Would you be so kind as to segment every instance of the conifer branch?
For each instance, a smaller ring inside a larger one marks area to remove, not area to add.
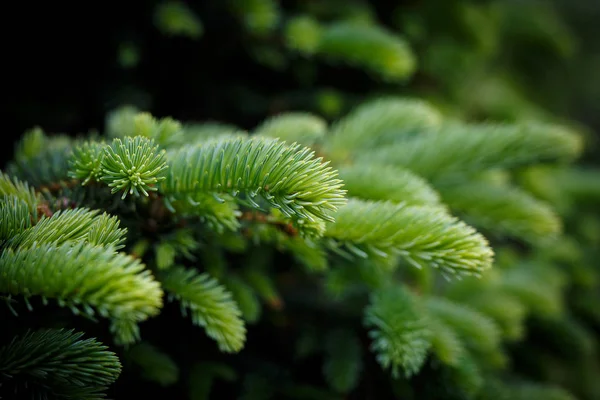
[[[457,365],[466,352],[463,342],[456,331],[451,327],[438,318],[430,317],[428,324],[432,333],[431,340],[431,351],[444,363],[450,365]]]
[[[431,345],[431,333],[428,326],[425,314],[414,297],[402,287],[398,286],[374,292],[371,298],[369,306],[365,309],[364,324],[370,330],[369,334],[373,341],[370,349],[375,352],[378,361],[384,369],[390,369],[393,377],[399,376],[399,370],[403,370],[405,376],[409,377],[416,373],[423,365]]]
[[[12,237],[7,244],[15,248],[26,248],[42,243],[51,243],[57,245],[64,243],[83,241],[94,245],[113,246],[115,250],[121,248],[125,239],[126,229],[120,229],[118,220],[116,216],[110,216],[105,213],[99,215],[99,210],[91,210],[84,208],[70,210],[58,211],[49,218],[44,217],[33,226]]]
[[[200,274],[194,270],[181,267],[174,267],[158,275],[169,298],[178,300],[181,304],[183,313],[187,314],[186,309],[190,311],[193,323],[204,328],[208,336],[216,340],[220,349],[226,352],[239,352],[245,343],[246,330],[238,306],[231,298],[231,294],[222,287],[219,282],[205,273]]]
[[[34,190],[27,182],[19,180],[20,179],[11,176],[0,171],[0,196],[14,196],[25,203],[28,207],[31,214],[35,217],[38,203],[39,203],[39,199]]]
[[[329,246],[338,247],[345,247],[353,254],[360,257],[366,257],[370,254],[384,256],[398,254],[411,264],[419,268],[426,265],[438,268],[444,273],[450,275],[478,275],[491,267],[493,252],[486,239],[469,226],[451,216],[443,209],[436,207],[409,206],[405,204],[394,204],[390,202],[378,202],[350,199],[347,205],[341,208],[336,214],[336,222],[327,224],[325,237],[334,240]]]
[[[440,192],[444,200],[454,211],[465,215],[465,220],[476,226],[497,234],[511,236],[534,243],[555,238],[562,230],[562,222],[550,206],[513,186],[491,184],[484,181],[474,181],[466,183],[440,188]]]
[[[32,243],[29,248],[5,249],[0,258],[0,274],[6,279],[0,280],[0,292],[11,295],[34,296],[41,296],[43,300],[56,299],[61,306],[67,306],[76,314],[82,314],[92,317],[96,314],[108,318],[129,320],[139,322],[157,314],[162,305],[162,292],[159,285],[139,261],[108,247],[100,247],[85,243],[67,243],[60,244],[42,244]]]
[[[21,395],[18,384],[28,387],[25,393],[31,394],[36,388],[42,396],[47,395],[56,396],[56,398],[77,400],[84,399],[96,400],[104,397],[103,393],[108,385],[112,384],[121,373],[121,365],[117,357],[113,352],[107,351],[107,347],[93,339],[82,339],[83,334],[60,329],[45,329],[37,331],[30,331],[19,337],[15,337],[9,344],[0,349],[0,386],[14,386],[17,390],[16,395]]]
[[[504,167],[508,168],[540,162],[571,160],[580,154],[582,147],[582,139],[578,134],[559,126],[529,123],[516,125],[480,124],[467,125],[461,124],[448,124],[436,129],[403,141],[395,146],[390,146],[357,155],[360,162],[369,163],[374,161],[405,167],[426,178],[437,182],[461,179],[487,169]]]
[[[336,63],[340,62],[362,68],[385,81],[394,82],[402,81],[413,74],[416,67],[416,58],[406,41],[402,38],[378,26],[361,24],[355,24],[348,22],[337,22],[322,28],[317,53],[321,55],[326,59]]]
[[[305,146],[313,146],[318,142],[324,138],[327,131],[327,122],[322,118],[312,114],[301,112],[287,112],[269,118],[262,122],[259,126],[254,129],[253,134],[278,139],[290,143],[296,142]]]
[[[234,195],[243,194],[252,207],[261,208],[255,200],[259,196],[271,206],[279,210],[288,218],[315,220],[333,220],[332,212],[345,203],[341,180],[337,179],[337,172],[315,157],[313,152],[296,144],[291,145],[272,139],[259,138],[244,140],[224,140],[169,152],[167,156],[170,166],[167,179],[160,185],[160,191],[165,194],[168,202],[180,199],[185,199],[199,192],[217,195],[224,193]]]
[[[327,153],[338,158],[344,159],[353,154],[359,154],[367,150],[391,145],[440,127],[442,123],[442,117],[440,113],[425,101],[415,99],[396,97],[385,97],[365,102],[337,121],[332,126],[324,144]]]
[[[0,200],[0,244],[1,244],[8,239],[21,233],[30,227],[35,219],[31,214],[28,204],[14,195],[4,195]]]
[[[340,178],[344,181],[344,187],[348,192],[348,196],[369,200],[377,200],[416,205],[437,205],[442,206],[439,194],[427,181],[404,168],[373,164],[355,164],[350,166],[344,166],[339,169]]]
[[[500,342],[501,338],[499,329],[492,319],[468,306],[456,303],[443,298],[432,297],[427,300],[426,305],[429,312],[435,317],[456,331],[468,345],[472,346],[476,350],[480,351],[487,355],[491,355],[500,351]]]

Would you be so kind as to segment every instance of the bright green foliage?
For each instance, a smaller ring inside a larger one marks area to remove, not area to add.
[[[42,129],[38,126],[25,132],[19,142],[15,147],[15,159],[30,159],[34,157],[38,154],[42,152],[44,148],[48,143],[47,137],[46,136]]]
[[[148,191],[157,191],[156,184],[165,179],[163,172],[167,167],[164,158],[165,150],[158,151],[158,146],[154,146],[154,140],[139,136],[134,137],[115,138],[110,146],[101,143],[87,142],[75,148],[73,157],[70,161],[69,177],[81,180],[83,185],[93,182],[103,182],[112,188],[112,194],[123,190],[122,199],[128,194],[138,196],[143,195],[148,196]]]
[[[17,395],[37,393],[40,397],[53,396],[63,399],[103,399],[102,392],[117,379],[121,372],[121,365],[116,355],[108,350],[106,346],[93,339],[82,339],[83,334],[59,329],[45,329],[36,331],[29,331],[19,337],[15,337],[10,343],[0,348],[0,384],[5,385],[15,385]],[[18,381],[31,386],[22,388],[18,387]]]
[[[562,230],[562,224],[555,212],[550,206],[515,187],[474,181],[441,189],[441,196],[453,210],[465,216],[465,219],[474,225],[488,231],[533,242],[555,238]],[[464,196],[466,192],[470,196]]]
[[[0,242],[2,242],[21,233],[31,226],[31,216],[29,207],[24,201],[13,195],[5,195],[0,202]]]
[[[122,247],[126,230],[119,228],[119,222],[116,216],[109,216],[105,213],[100,216],[98,210],[90,210],[84,208],[78,209],[59,211],[49,218],[44,217],[34,226],[27,229],[12,237],[7,245],[17,248],[29,248],[41,243],[53,244],[58,245],[69,242],[85,242],[94,245],[111,246],[117,249]]]
[[[418,301],[407,291],[398,287],[375,292],[372,297],[369,306],[365,309],[364,324],[370,330],[369,334],[372,340],[371,348],[376,354],[378,361],[384,369],[390,369],[392,376],[398,376],[401,369],[405,376],[411,376],[419,370],[424,362],[431,344],[431,334],[426,319],[424,309],[419,306]]]
[[[48,135],[40,131],[33,136],[27,136],[23,138],[17,146],[23,149],[28,148],[27,152],[15,154],[15,159],[9,163],[5,171],[14,179],[18,179],[39,188],[44,185],[59,182],[67,178],[68,168],[68,162],[71,155],[71,148],[74,140],[65,135]],[[39,143],[31,147],[30,141],[35,141]]]
[[[324,137],[327,131],[327,124],[325,120],[315,115],[304,113],[295,112],[282,114],[272,117],[266,120],[254,130],[254,134],[266,136],[279,139],[288,143],[297,142],[306,146],[314,145]]]
[[[331,133],[326,144],[327,151],[335,155],[349,151],[360,154],[367,148],[389,145],[415,136],[419,136],[421,132],[430,130],[439,127],[442,122],[442,117],[439,111],[424,101],[408,98],[387,97],[369,101],[356,107],[347,115],[340,119],[332,126]]]
[[[339,171],[340,176],[344,183],[344,187],[348,192],[349,196],[371,200],[390,200],[395,202],[419,205],[441,205],[440,196],[425,180],[406,169],[384,165],[368,164],[357,164],[341,167]]]
[[[507,125],[488,124],[478,125],[450,124],[403,141],[395,146],[391,146],[363,154],[360,158],[367,162],[377,161],[405,167],[433,181],[461,179],[464,175],[472,175],[485,169],[501,167],[513,167],[543,161],[570,159],[579,155],[582,145],[581,137],[568,129],[549,125],[537,124]]]
[[[354,66],[363,68],[384,80],[391,81],[403,81],[412,75],[417,67],[415,57],[408,43],[402,38],[380,27],[348,22],[337,22],[323,28],[317,52],[327,59],[337,63],[341,62]]]
[[[98,315],[119,320],[142,321],[156,314],[162,305],[162,292],[158,284],[140,262],[122,253],[116,253],[112,247],[101,247],[81,242],[77,243],[66,242],[62,244],[40,244],[34,243],[29,247],[21,247],[14,249],[5,249],[0,258],[0,272],[4,279],[0,283],[0,291],[13,295],[40,296],[45,299],[56,299],[61,306],[68,306],[75,314]],[[63,279],[64,275],[73,277],[68,280]]]
[[[71,162],[71,172],[69,175],[73,178],[82,180],[83,186],[91,181],[99,181],[102,176],[102,161],[104,153],[103,153],[105,145],[104,143],[93,142],[87,141],[74,149],[74,156]]]
[[[102,172],[101,180],[106,183],[112,188],[112,192],[123,191],[122,199],[128,194],[148,196],[148,191],[157,191],[155,184],[166,178],[160,174],[167,168],[164,158],[164,150],[158,152],[158,146],[154,146],[152,141],[139,136],[132,138],[126,137],[123,142],[118,138],[114,139],[112,145],[104,148],[104,153],[101,163]]]
[[[517,342],[527,337],[527,318],[562,316],[567,274],[551,263],[584,263],[586,254],[550,240],[561,238],[563,226],[552,197],[519,186],[528,170],[513,175],[514,168],[566,160],[578,153],[579,136],[561,128],[534,129],[532,125],[499,126],[448,123],[434,107],[421,100],[386,97],[365,103],[331,124],[314,113],[294,112],[275,114],[247,133],[231,125],[214,122],[186,124],[127,108],[112,113],[107,122],[108,143],[101,138],[62,143],[56,159],[64,168],[57,186],[45,180],[41,189],[5,173],[0,176],[0,208],[2,251],[0,258],[0,290],[14,314],[22,302],[32,311],[35,299],[53,299],[79,316],[107,318],[114,345],[125,346],[126,367],[161,386],[180,386],[178,355],[165,351],[169,343],[139,342],[146,334],[144,321],[170,311],[163,298],[175,300],[194,325],[202,327],[221,353],[237,353],[247,346],[247,332],[255,327],[294,325],[288,310],[326,311],[344,324],[317,334],[307,358],[321,353],[327,390],[290,381],[284,375],[256,373],[239,383],[241,396],[262,398],[282,394],[328,399],[360,389],[371,352],[381,366],[378,374],[390,375],[395,382],[415,380],[434,367],[436,386],[422,393],[427,396],[474,396],[483,391],[484,375],[506,365],[507,355],[502,340]],[[232,373],[220,374],[201,362],[192,375],[205,371],[189,389],[194,398],[207,398],[222,380],[233,382]],[[494,240],[503,236],[519,239],[533,250],[526,263],[515,253],[502,251],[496,262]],[[26,164],[46,151],[35,141],[51,139],[33,134],[22,143],[21,171],[33,172]],[[574,196],[593,198],[595,192],[572,185]],[[570,338],[587,337],[572,326],[560,325]],[[585,236],[591,241],[597,236],[590,218]],[[204,339],[195,329],[192,343]],[[368,333],[368,346],[358,333]],[[579,354],[593,351],[584,345]]]
[[[444,209],[424,206],[410,206],[403,204],[394,204],[390,202],[373,202],[350,199],[347,205],[341,208],[336,215],[336,222],[328,224],[325,236],[334,240],[334,246],[344,246],[351,252],[359,256],[366,257],[370,254],[384,255],[397,253],[415,267],[430,266],[437,268],[450,275],[477,275],[491,267],[493,254],[487,245],[486,239],[469,226],[449,215]]]
[[[38,200],[34,190],[29,184],[18,179],[12,177],[4,173],[0,172],[0,195],[5,196],[13,196],[24,202],[28,207],[31,214],[35,217],[37,208]]]
[[[597,333],[600,329],[599,295],[600,171],[594,165],[593,133],[585,126],[562,117],[596,115],[589,107],[598,97],[597,78],[576,79],[578,69],[599,70],[589,45],[579,41],[564,21],[577,20],[566,3],[554,8],[553,2],[477,2],[462,0],[433,0],[425,2],[232,0],[196,3],[166,0],[139,7],[123,33],[106,32],[121,73],[102,74],[102,104],[127,104],[107,114],[104,132],[67,136],[34,128],[26,131],[0,176],[0,297],[8,306],[0,309],[0,398],[81,399],[119,398],[131,390],[139,397],[335,400],[350,399],[473,400],[596,400],[600,395]],[[66,133],[88,118],[66,106],[41,107],[54,125],[63,120]],[[593,6],[580,13],[593,20]],[[118,76],[117,93],[112,92],[112,76]],[[125,372],[113,390],[121,365]]]
[[[187,270],[181,267],[175,267],[160,275],[161,282],[171,298],[177,299],[182,307],[182,312],[186,313],[188,308],[194,324],[204,327],[208,335],[217,341],[221,351],[234,352],[241,350],[245,340],[246,330],[241,319],[241,312],[231,298],[231,294],[224,289],[215,279],[206,274],[198,274],[193,270]]]
[[[429,325],[432,333],[431,338],[431,348],[433,353],[444,363],[450,365],[457,365],[466,352],[464,344],[456,331],[440,319],[430,317]]]
[[[564,278],[560,272],[554,269],[549,265],[523,264],[507,271],[502,275],[501,286],[504,291],[516,297],[527,309],[531,313],[544,316],[558,315],[563,312],[564,306],[562,298],[562,294],[564,282]]]
[[[331,213],[344,203],[344,193],[341,180],[337,179],[337,172],[314,156],[314,152],[307,148],[302,149],[299,145],[287,145],[283,142],[272,139],[249,139],[245,140],[228,140],[220,142],[210,142],[203,146],[184,148],[167,154],[170,165],[168,176],[160,190],[171,200],[192,195],[199,192],[214,193],[216,197],[221,193],[227,193],[235,196],[241,193],[249,203],[258,208],[255,198],[259,196],[288,217],[313,221],[317,219],[332,221]]]
[[[457,332],[466,343],[475,350],[487,355],[491,355],[499,350],[500,342],[500,333],[496,324],[488,317],[467,306],[454,303],[444,299],[436,298],[430,298],[427,302],[427,307],[434,317],[439,319]]]

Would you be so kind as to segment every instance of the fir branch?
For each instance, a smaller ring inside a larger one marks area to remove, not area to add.
[[[20,179],[11,176],[0,171],[0,196],[15,196],[27,205],[31,214],[36,218],[37,206],[39,202],[39,199],[34,190],[27,182],[19,180]]]
[[[163,203],[177,215],[184,217],[197,217],[209,227],[219,233],[226,231],[235,231],[239,229],[240,225],[239,220],[242,215],[239,210],[239,206],[234,201],[233,197],[227,194],[221,194],[219,199],[208,193],[198,192],[187,196],[187,199],[175,200],[169,200]]]
[[[561,126],[528,123],[516,125],[484,124],[449,124],[406,140],[394,145],[356,155],[361,162],[368,163],[375,161],[405,167],[426,178],[437,182],[461,179],[487,169],[504,167],[509,168],[539,162],[570,160],[578,156],[582,148],[582,138],[577,134]]]
[[[43,243],[52,243],[56,245],[68,242],[83,241],[94,245],[113,246],[115,250],[121,248],[125,239],[126,229],[119,229],[119,221],[116,216],[110,216],[105,213],[98,215],[100,210],[91,210],[84,208],[70,210],[58,211],[49,218],[44,217],[32,227],[11,238],[7,244],[15,248],[19,247],[24,248]]]
[[[162,292],[159,285],[140,262],[109,247],[103,248],[86,243],[38,244],[33,243],[29,248],[5,249],[0,258],[0,273],[4,278],[0,283],[0,292],[15,295],[23,295],[26,299],[31,296],[41,296],[44,301],[49,298],[56,299],[61,306],[67,306],[76,314],[83,314],[92,317],[96,314],[109,318],[129,320],[139,322],[157,314],[162,305]]]
[[[401,368],[405,376],[410,377],[421,369],[431,345],[431,333],[428,327],[426,315],[414,297],[405,289],[401,287],[391,287],[374,292],[371,298],[369,306],[365,309],[364,325],[370,329],[369,334],[373,341],[370,349],[375,352],[378,361],[384,369],[390,368],[393,377],[397,377]]]
[[[112,145],[104,147],[104,154],[101,161],[101,180],[106,183],[112,188],[112,193],[123,190],[122,200],[128,194],[138,196],[142,194],[148,197],[148,191],[157,191],[156,184],[166,178],[161,173],[168,168],[164,160],[165,150],[158,151],[158,146],[154,146],[154,141],[140,136],[126,137],[122,141],[118,138],[114,139]]]
[[[134,107],[130,106],[125,106],[112,111],[107,115],[106,122],[106,136],[113,138],[120,138],[140,136],[157,143],[160,147],[166,147],[186,143],[183,140],[183,129],[181,123],[169,117],[158,119],[154,117],[148,112],[141,112]]]
[[[528,313],[543,316],[554,316],[559,315],[563,312],[565,307],[563,299],[563,276],[553,265],[539,265],[527,263],[510,269],[504,272],[501,277],[500,288],[507,293],[515,297],[526,308]]]
[[[104,149],[107,145],[103,142],[87,141],[73,148],[73,155],[69,162],[70,169],[68,173],[69,177],[73,178],[73,181],[81,182],[82,185],[86,185],[92,181],[100,181],[102,174],[102,160],[104,156]],[[49,190],[53,191],[51,185]]]
[[[499,291],[486,291],[481,293],[474,293],[469,304],[475,309],[484,314],[492,318],[501,330],[503,337],[510,340],[517,340],[523,337],[525,330],[525,319],[527,315],[527,309],[515,296]]]
[[[231,294],[222,287],[216,280],[205,273],[200,275],[196,270],[179,267],[174,267],[164,272],[160,273],[159,277],[170,299],[177,299],[181,304],[184,314],[186,309],[190,310],[193,324],[203,327],[206,331],[207,335],[217,341],[220,350],[226,352],[237,352],[241,350],[245,341],[246,331],[238,305],[231,299]]]
[[[430,317],[429,320],[429,326],[432,333],[431,339],[432,351],[436,355],[439,360],[448,365],[458,365],[466,351],[462,340],[455,330],[438,318]]]
[[[562,231],[562,222],[549,205],[533,197],[516,187],[492,184],[484,181],[474,181],[466,183],[440,188],[441,195],[450,208],[465,215],[465,220],[476,226],[498,234],[512,236],[533,243],[555,239]]]
[[[488,355],[500,352],[500,332],[497,326],[492,319],[468,306],[456,303],[443,298],[432,297],[427,300],[426,305],[429,312],[445,324],[456,331],[469,346]]]
[[[319,159],[314,157],[314,153],[307,148],[302,148],[297,144],[289,145],[273,139],[259,138],[258,139],[213,141],[203,145],[180,149],[167,153],[170,166],[167,179],[161,184],[160,189],[169,202],[182,198],[186,199],[199,192],[219,194],[226,193],[236,196],[240,193],[246,194],[246,199],[254,208],[261,208],[254,200],[258,195],[289,218],[313,220],[333,220],[331,213],[345,202],[341,179],[337,179],[337,173]]]
[[[239,277],[235,275],[229,274],[225,279],[224,283],[227,289],[231,292],[233,300],[237,303],[245,321],[249,323],[256,323],[259,319],[261,315],[262,309],[259,299],[252,287]]]
[[[450,275],[479,275],[492,266],[493,252],[486,239],[469,226],[465,224],[438,207],[412,206],[382,202],[363,201],[356,199],[350,199],[347,204],[336,213],[336,222],[327,224],[325,237],[333,240],[333,247],[345,246],[354,254],[360,257],[365,257],[369,254],[382,255],[398,254],[411,264],[419,268],[426,265],[438,268],[444,273]]]
[[[440,195],[436,191],[427,181],[404,168],[373,164],[355,164],[350,166],[344,166],[339,169],[340,178],[344,181],[344,186],[350,196],[370,200],[388,200],[399,203],[403,202],[408,204],[419,205],[441,205]]]
[[[407,43],[404,39],[378,26],[373,25],[357,24],[343,21],[333,23],[328,26],[323,27],[317,52],[325,58],[334,62],[341,62],[362,68],[383,80],[393,82],[403,81],[414,73],[416,62],[415,56]]]
[[[30,208],[26,202],[14,195],[4,195],[0,200],[0,243],[17,235],[28,229],[31,226],[34,219],[30,212]]]
[[[223,140],[224,139],[248,139],[248,132],[244,131],[240,128],[234,125],[215,121],[207,121],[209,122],[195,123],[184,124],[182,141],[177,145],[182,146],[189,146],[191,143],[195,145],[205,143],[215,139]]]
[[[269,137],[292,143],[296,142],[306,146],[312,146],[323,138],[327,131],[327,122],[322,118],[312,114],[304,112],[286,112],[268,118],[253,130],[253,134]]]
[[[35,187],[40,187],[55,182],[59,182],[68,179],[68,163],[72,153],[71,148],[76,141],[65,135],[58,135],[50,136],[44,135],[43,144],[36,152],[29,155],[17,157],[7,166],[6,171],[11,175],[16,178],[26,181]]]
[[[121,365],[117,357],[113,352],[107,351],[107,347],[93,339],[82,339],[83,334],[59,329],[46,329],[37,331],[30,331],[19,337],[15,337],[12,342],[0,349],[0,380],[9,385],[15,380],[25,381],[32,391],[36,386],[61,399],[87,399],[92,400],[104,398],[103,393],[109,385],[115,382],[121,371]]]
[[[351,154],[364,152],[365,150],[390,145],[441,126],[442,120],[441,114],[429,104],[423,100],[397,97],[384,97],[362,103],[345,116],[334,123],[324,145],[325,151],[335,157],[345,159]]]

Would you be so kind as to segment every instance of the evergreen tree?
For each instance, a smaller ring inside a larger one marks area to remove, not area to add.
[[[0,295],[4,301],[0,349],[0,391],[2,399],[91,399],[157,395],[195,400],[212,398],[269,399],[597,399],[600,395],[598,342],[600,275],[595,265],[600,247],[600,170],[586,161],[593,144],[587,128],[547,111],[560,106],[555,98],[537,99],[534,92],[543,82],[520,83],[528,71],[527,46],[517,47],[503,65],[495,66],[505,47],[524,37],[547,50],[540,59],[569,58],[575,50],[571,34],[552,6],[503,2],[434,1],[432,6],[396,5],[386,17],[368,2],[302,2],[287,5],[273,0],[253,0],[204,5],[167,2],[156,4],[150,23],[169,41],[201,42],[211,34],[210,12],[234,22],[251,63],[299,84],[276,93],[254,93],[246,86],[234,91],[240,115],[230,119],[185,120],[151,113],[143,104],[124,104],[108,112],[102,131],[72,136],[31,128],[18,140],[13,157],[0,174]],[[367,83],[367,93],[353,95],[320,78],[338,69]],[[124,40],[118,53],[122,68],[135,69],[144,56],[139,44]],[[537,16],[536,24],[516,18],[524,13]]]

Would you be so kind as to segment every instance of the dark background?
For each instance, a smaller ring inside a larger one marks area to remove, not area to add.
[[[286,72],[277,72],[253,62],[244,46],[246,32],[219,1],[189,2],[202,18],[205,34],[199,41],[165,36],[154,27],[152,16],[156,1],[108,2],[59,2],[50,3],[6,2],[3,14],[3,79],[2,92],[5,115],[4,133],[12,143],[27,129],[39,124],[45,131],[73,134],[102,128],[106,113],[125,100],[133,100],[159,117],[169,115],[182,120],[216,119],[251,127],[265,116],[251,111],[254,103],[278,93],[299,88],[295,77]],[[550,74],[556,69],[546,61],[524,72],[543,89],[543,76],[559,89],[552,89],[561,100],[559,107],[549,101],[547,107],[586,124],[597,131],[600,127],[600,79],[599,62],[587,63],[599,59],[600,1],[592,0],[558,1],[562,16],[578,37],[580,58],[571,61],[571,66]],[[361,75],[345,69],[339,70],[325,65],[320,67],[318,80],[334,87],[340,86],[359,95],[368,89],[370,82]],[[141,51],[140,63],[135,69],[123,69],[116,60],[119,44],[128,39],[136,41]],[[376,10],[382,22],[389,22],[391,4],[422,5],[423,1],[373,1]],[[294,1],[281,1],[283,7],[294,6]],[[249,93],[260,94],[258,98],[246,97]],[[541,94],[541,102],[549,97]]]

